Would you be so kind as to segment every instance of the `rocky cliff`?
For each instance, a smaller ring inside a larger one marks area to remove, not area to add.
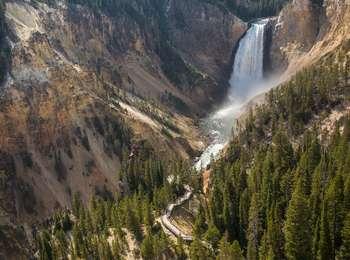
[[[140,143],[147,142],[165,160],[169,157],[193,158],[204,145],[196,120],[209,111],[211,106],[224,92],[232,65],[232,55],[237,42],[247,29],[247,24],[219,5],[202,0],[124,0],[114,1],[115,6],[95,9],[87,4],[68,4],[63,1],[17,1],[6,1],[6,40],[11,49],[7,63],[5,78],[0,89],[0,224],[6,226],[0,233],[0,249],[8,247],[3,241],[13,240],[13,246],[24,240],[23,232],[30,240],[32,225],[45,219],[58,208],[69,207],[73,194],[79,192],[86,203],[93,195],[110,196],[127,188],[119,179],[118,173],[122,163]],[[269,53],[272,72],[287,71],[285,75],[291,75],[301,68],[317,60],[349,38],[350,16],[349,4],[344,1],[328,0],[321,5],[307,0],[295,0],[283,8],[278,17],[273,20]],[[18,229],[14,226],[20,223],[22,227]]]
[[[175,156],[185,158],[192,158],[203,146],[195,121],[199,113],[203,113],[202,106],[211,102],[225,87],[224,73],[231,65],[230,57],[236,43],[246,29],[246,24],[230,13],[202,1],[189,1],[176,0],[157,4],[153,1],[139,1],[122,1],[116,10],[95,10],[85,5],[66,4],[62,1],[49,5],[34,1],[6,1],[7,38],[11,49],[8,74],[0,89],[0,167],[1,187],[0,196],[1,224],[8,227],[1,236],[5,238],[13,238],[12,234],[18,232],[11,225],[20,223],[27,235],[31,237],[31,225],[51,215],[58,208],[69,207],[74,193],[80,193],[85,202],[93,195],[110,196],[125,188],[117,177],[123,158],[145,140],[164,158]]]
[[[318,2],[309,0],[294,0],[283,8],[278,17],[274,18],[274,24],[272,28],[272,36],[270,50],[270,65],[273,72],[282,72],[286,71],[286,75],[291,75],[305,66],[309,65],[336,48],[343,42],[350,38],[350,4],[345,0],[338,1],[336,0],[330,0],[322,2]]]

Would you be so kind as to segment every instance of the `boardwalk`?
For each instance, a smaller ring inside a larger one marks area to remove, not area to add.
[[[163,228],[166,233],[170,233],[177,237],[189,242],[193,241],[193,237],[188,235],[181,231],[178,227],[173,224],[172,223],[170,219],[173,211],[174,209],[175,208],[182,205],[191,198],[193,192],[191,188],[187,185],[185,186],[186,192],[182,197],[181,197],[177,199],[175,203],[172,203],[168,205],[166,209],[165,214],[161,216],[160,220]]]

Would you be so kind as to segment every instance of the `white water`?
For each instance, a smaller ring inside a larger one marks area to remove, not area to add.
[[[269,20],[264,19],[252,24],[246,34],[240,41],[234,60],[233,71],[229,80],[230,86],[228,93],[227,101],[224,106],[209,117],[204,123],[206,128],[210,130],[210,135],[212,139],[211,143],[202,154],[194,166],[198,171],[208,166],[212,159],[217,157],[228,141],[230,137],[232,128],[236,119],[244,106],[251,98],[266,91],[269,85],[263,83],[264,40],[265,28]]]

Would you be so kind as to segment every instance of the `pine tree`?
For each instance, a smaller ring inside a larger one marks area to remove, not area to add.
[[[323,192],[324,186],[323,182],[321,178],[321,168],[319,165],[314,172],[312,181],[312,185],[310,199],[310,207],[312,215],[312,227],[313,231],[315,231],[317,220],[319,220],[319,216],[321,212],[320,206]]]
[[[74,249],[74,255],[78,256],[83,258],[87,256],[86,252],[85,243],[81,229],[81,227],[80,226],[76,224],[73,228],[72,234]]]
[[[230,182],[226,182],[225,188],[223,194],[223,198],[224,202],[223,211],[222,216],[223,214],[223,222],[225,229],[228,233],[229,237],[231,240],[239,238],[238,237],[238,229],[239,229],[237,225],[238,224],[238,220],[236,212],[234,205],[234,200],[235,192]]]
[[[350,213],[348,213],[345,219],[343,228],[342,229],[342,244],[341,246],[339,255],[339,259],[343,260],[347,260],[350,259]]]
[[[241,249],[239,243],[235,240],[231,245],[227,240],[227,234],[220,240],[219,247],[219,252],[216,258],[218,260],[224,260],[228,259],[233,260],[242,260],[244,259],[242,250]]]
[[[312,253],[313,259],[316,259],[318,253],[320,237],[320,219],[318,216],[317,218],[313,218],[316,219],[316,223],[313,228],[313,232],[312,249]]]
[[[143,241],[141,245],[141,254],[143,258],[143,259],[147,260],[151,260],[155,259],[154,244],[153,238],[152,235],[147,235]]]
[[[267,238],[269,247],[268,248],[268,258],[266,258],[270,260],[275,259],[282,259],[284,258],[283,247],[283,239],[282,227],[280,221],[279,211],[276,205],[274,204],[270,211],[267,222]]]
[[[322,260],[327,260],[332,259],[332,246],[329,229],[329,225],[327,215],[327,211],[324,203],[321,216],[320,228],[319,241],[317,256],[317,259]]]
[[[246,243],[246,230],[248,230],[249,216],[249,198],[247,189],[245,189],[242,194],[240,198],[239,205],[239,242],[243,245],[247,244]]]
[[[191,260],[197,260],[212,259],[212,255],[209,250],[209,249],[206,248],[200,240],[196,239],[191,243],[189,250],[189,255]]]
[[[215,248],[216,248],[221,238],[221,236],[220,232],[216,227],[216,226],[212,224],[210,225],[209,225],[208,229],[204,235],[205,239]]]
[[[224,226],[222,218],[223,204],[223,199],[221,189],[219,188],[219,184],[215,181],[214,180],[213,188],[211,194],[210,193],[209,208],[211,221],[218,229],[222,231]]]
[[[143,203],[143,222],[146,226],[148,230],[149,231],[150,231],[154,223],[154,219],[153,214],[151,209],[150,204],[146,199]]]
[[[347,176],[344,186],[344,203],[343,208],[344,206],[344,212],[350,212],[350,175],[348,176]]]
[[[118,238],[115,238],[112,243],[112,248],[111,246],[112,254],[115,260],[121,260],[121,251],[122,251],[117,239]]]
[[[311,238],[310,217],[310,213],[308,207],[308,202],[305,196],[302,191],[302,184],[299,179],[296,189],[293,193],[286,215],[286,220],[284,229],[285,239],[285,251],[287,259],[295,260],[299,259],[303,259],[307,260],[311,259]]]
[[[57,252],[56,254],[58,259],[64,259],[67,254],[68,247],[68,243],[66,237],[66,235],[62,229],[61,229],[57,231],[56,230],[55,236],[56,240],[56,244]]]
[[[260,203],[258,197],[260,196],[257,194],[253,194],[249,211],[249,224],[247,236],[248,243],[247,252],[247,258],[250,260],[257,260],[258,258],[259,242],[261,237],[262,227],[260,215]]]
[[[126,225],[127,229],[131,231],[134,235],[136,239],[136,240],[141,241],[142,239],[142,232],[140,224],[136,215],[133,209],[128,206],[127,205],[126,211],[126,215],[125,213],[126,219]]]
[[[325,202],[327,203],[327,212],[328,220],[330,228],[331,242],[332,259],[336,258],[335,257],[336,250],[339,249],[341,242],[341,232],[344,215],[343,205],[344,201],[343,184],[342,176],[338,173],[333,179],[330,184],[327,190],[325,198]]]
[[[201,237],[205,232],[207,228],[205,216],[204,210],[202,205],[199,205],[199,209],[195,219],[194,226],[194,234],[197,238],[201,238]]]
[[[272,203],[273,191],[272,175],[274,171],[274,168],[272,156],[271,152],[268,152],[264,160],[262,170],[263,177],[262,184],[262,188],[261,195],[263,203],[264,203],[265,215],[269,214],[267,213]]]
[[[265,231],[260,240],[259,255],[259,260],[265,260],[269,259],[269,243],[267,237],[266,231]]]

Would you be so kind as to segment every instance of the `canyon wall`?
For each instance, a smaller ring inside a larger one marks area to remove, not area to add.
[[[170,1],[168,6],[156,5],[154,1],[121,1],[117,11],[102,10],[98,11],[82,5],[68,5],[61,1],[51,6],[39,2],[17,1],[6,1],[7,40],[11,49],[8,74],[0,89],[0,167],[1,185],[0,198],[1,224],[7,227],[1,235],[1,241],[12,241],[18,231],[20,239],[26,233],[29,241],[32,237],[32,225],[44,220],[59,208],[70,207],[73,194],[80,193],[86,203],[94,194],[107,197],[128,189],[119,179],[120,164],[142,143],[147,142],[164,159],[171,157],[188,159],[198,155],[198,150],[205,148],[196,123],[199,114],[206,114],[203,106],[211,103],[226,86],[221,73],[231,66],[230,59],[235,45],[246,29],[246,24],[231,14],[202,1]],[[22,251],[11,249],[7,255],[16,258],[16,253],[23,255]],[[179,25],[178,12],[184,17],[185,24]],[[1,249],[8,246],[0,243]],[[16,224],[22,226],[17,230]]]
[[[321,3],[309,0],[294,0],[283,8],[278,17],[274,18],[274,24],[272,28],[272,32],[270,50],[270,67],[274,73],[286,72],[286,75],[291,75],[305,66],[309,65],[317,60],[324,55],[333,50],[343,42],[350,38],[350,4],[345,0],[329,0]]]

